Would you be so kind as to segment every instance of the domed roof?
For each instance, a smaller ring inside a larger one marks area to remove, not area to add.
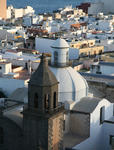
[[[78,101],[83,97],[87,96],[88,92],[88,85],[85,79],[75,70],[71,67],[58,68],[50,67],[51,71],[55,74],[56,77],[59,82],[59,101],[67,101],[71,100],[76,101],[74,100]]]
[[[58,48],[64,49],[65,48],[69,48],[69,46],[67,42],[63,39],[60,38],[58,39],[53,43],[51,47],[53,48],[57,48],[60,49]]]
[[[50,70],[48,66],[48,63],[45,56],[43,54],[41,57],[41,61],[37,69],[32,75],[30,79],[30,84],[32,84],[40,86],[50,86],[58,83],[58,82],[55,76]]]

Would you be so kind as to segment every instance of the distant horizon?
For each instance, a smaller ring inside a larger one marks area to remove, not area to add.
[[[59,9],[57,8],[62,8],[68,5],[73,5],[71,6],[75,7],[81,3],[84,2],[91,2],[94,0],[56,0],[58,1],[54,0],[30,0],[32,1],[28,0],[19,0],[21,1],[15,0],[7,0],[7,5],[10,6],[8,5],[13,5],[14,8],[22,8],[28,6],[30,6],[34,8],[36,13],[51,12],[54,10]]]

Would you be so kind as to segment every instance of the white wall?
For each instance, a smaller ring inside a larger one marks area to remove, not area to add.
[[[109,20],[110,21],[106,20],[99,20],[98,23],[98,30],[106,31],[110,31],[112,28],[111,21]]]
[[[0,78],[0,88],[4,91],[7,96],[8,96],[18,88],[24,87],[27,86],[27,82],[23,80],[10,79],[6,78]]]
[[[114,66],[112,66],[100,65],[100,69],[102,73],[102,74],[109,75],[114,74]]]
[[[111,40],[100,40],[100,43],[97,42],[97,45],[103,45],[104,47],[104,51],[114,51],[114,39],[113,41],[114,35],[112,33],[110,37],[111,37]]]
[[[110,136],[113,135],[114,135],[114,123],[110,124],[112,123],[106,123],[106,121],[103,125],[104,136],[102,137],[104,137],[104,141],[105,145],[104,150],[112,150],[110,144],[109,145],[110,141]]]
[[[29,14],[34,14],[35,10],[30,6],[27,6],[24,10],[24,15]]]
[[[11,63],[0,63],[0,68],[1,66],[0,73],[4,74],[8,74],[8,73],[12,72],[11,65]]]
[[[23,24],[26,26],[31,26],[32,24],[32,20],[31,16],[27,16],[23,18]]]
[[[11,17],[11,9],[7,9],[7,19],[10,19]]]
[[[108,101],[104,99],[98,104],[98,105],[91,115],[90,118],[91,119],[90,124],[90,137],[88,139],[74,147],[75,148],[77,148],[79,150],[107,150],[109,149],[105,149],[105,146],[106,142],[104,145],[104,140],[103,136],[104,136],[103,124],[100,124],[100,108],[104,106],[105,106],[105,120],[107,120],[113,116],[113,104],[112,104]]]
[[[44,38],[37,38],[36,36],[35,43],[36,47],[34,48],[37,50],[41,53],[43,53],[47,52],[45,53],[50,52],[51,53],[52,52],[52,48],[51,47],[53,43],[55,40]]]
[[[23,17],[23,10],[24,12],[23,8],[19,8],[21,9],[14,9],[15,18]]]

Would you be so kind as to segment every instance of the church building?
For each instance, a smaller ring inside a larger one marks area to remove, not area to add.
[[[62,103],[58,102],[58,82],[55,76],[50,70],[48,66],[48,63],[45,56],[43,55],[42,54],[40,64],[38,68],[32,75],[29,82],[28,89],[28,103],[26,107],[25,105],[22,111],[23,104],[17,105],[17,104],[11,107],[11,102],[7,104],[7,108],[2,107],[0,113],[0,150],[33,150],[62,150],[63,148],[63,135],[64,113],[64,106]]]

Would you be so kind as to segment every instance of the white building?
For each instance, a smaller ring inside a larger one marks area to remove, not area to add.
[[[28,86],[28,80],[24,80],[22,79],[23,80],[19,79],[21,80],[17,79],[8,78],[0,77],[0,89],[2,89],[2,91],[6,94],[4,95],[8,96],[13,93],[16,89],[26,87]]]
[[[99,74],[106,75],[114,75],[114,63],[110,62],[104,62],[100,61],[102,62],[93,63],[90,68],[91,73]]]
[[[28,85],[27,81],[28,83],[28,79],[21,78],[21,76],[19,79],[20,74],[19,76],[19,72],[23,70],[23,67],[19,67],[19,66],[14,68],[12,67],[12,63],[10,62],[8,62],[5,60],[2,61],[1,59],[0,64],[0,89],[2,89],[2,90],[7,96],[11,94],[12,92],[18,88],[21,88],[26,86]]]
[[[26,26],[31,26],[32,24],[32,17],[30,16],[27,16],[23,17],[23,25]]]
[[[0,62],[0,73],[1,75],[11,73],[12,72],[11,63],[7,62]]]
[[[87,136],[88,134],[88,138],[79,144],[73,147],[74,149],[83,150],[112,150],[114,147],[113,148],[114,138],[114,123],[113,108],[113,104],[109,102],[109,101],[105,99],[101,99],[93,97],[94,98],[84,97],[86,98],[82,98],[81,101],[76,104],[72,109],[72,111],[75,113],[73,117],[73,113],[70,122],[71,126],[70,130],[71,129],[73,133],[76,133],[81,136],[85,134]]]
[[[114,51],[114,35],[110,34],[112,35],[108,36],[109,39],[105,40],[96,40],[96,44],[99,45],[103,45],[104,46],[104,50],[105,52],[108,51]]]
[[[96,27],[98,30],[107,31],[113,31],[113,23],[114,21],[110,20],[99,20]]]
[[[27,6],[26,8],[13,8],[13,6],[8,6],[7,11],[7,19],[16,18],[14,19],[22,17],[26,15],[33,15],[35,11],[34,10],[31,6]]]
[[[3,53],[1,53],[0,70],[0,89],[8,96],[18,88],[28,87],[28,82],[31,72],[31,70],[35,70],[38,66],[39,64],[38,56],[30,55],[23,55],[22,52],[17,52],[14,50],[7,50]]]

